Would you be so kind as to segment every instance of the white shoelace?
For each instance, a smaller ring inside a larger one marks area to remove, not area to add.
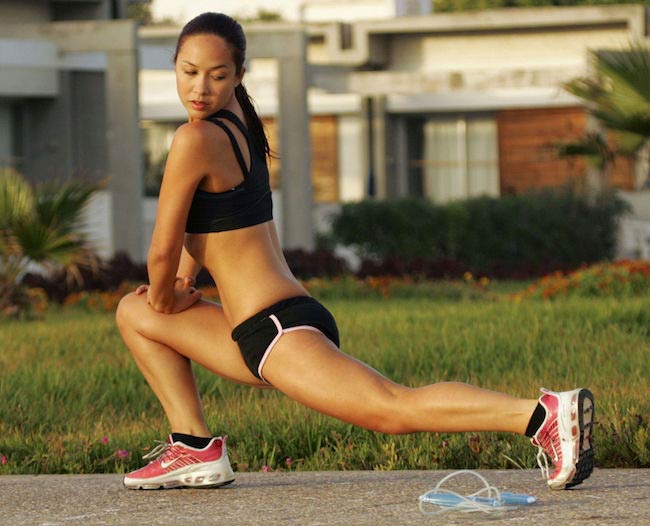
[[[539,446],[538,447],[537,459],[537,463],[542,472],[545,479],[548,480],[550,473],[549,458],[542,443],[538,441]],[[559,459],[559,455],[557,450],[551,437],[546,437],[548,438],[547,442],[551,449],[553,453],[554,457]],[[556,462],[553,462],[554,467]]]
[[[141,457],[146,460],[150,459],[154,459],[159,457],[165,453],[171,446],[167,441],[157,441],[158,445],[153,448],[150,452]]]

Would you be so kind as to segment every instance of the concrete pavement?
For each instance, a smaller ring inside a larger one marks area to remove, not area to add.
[[[650,525],[650,470],[598,470],[583,484],[570,491],[549,491],[537,470],[478,471],[501,490],[535,495],[538,500],[534,505],[503,513],[499,516],[479,514],[451,514],[424,516],[418,509],[418,497],[435,486],[448,471],[249,473],[239,473],[234,484],[219,489],[138,491],[123,489],[120,475],[84,475],[0,476],[0,526],[161,525],[182,526],[191,524],[236,526],[307,525],[383,526],[388,525],[473,525],[482,524],[517,525],[623,525],[627,526]],[[475,491],[478,486],[468,487],[467,491]]]

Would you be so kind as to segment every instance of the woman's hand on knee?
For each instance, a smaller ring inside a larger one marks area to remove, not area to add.
[[[201,299],[202,293],[193,286],[195,282],[194,278],[190,277],[176,278],[173,291],[173,301],[162,304],[155,303],[150,300],[150,288],[148,284],[143,284],[137,287],[135,293],[137,295],[147,294],[147,303],[151,308],[157,312],[167,314],[173,314],[184,311],[189,308]]]
[[[184,289],[193,288],[196,282],[194,277],[189,276],[184,277],[176,277],[174,284],[175,289],[184,290]],[[137,287],[135,291],[136,295],[140,295],[148,291],[150,285],[146,284],[142,284]]]
[[[175,288],[174,292],[174,302],[172,310],[169,314],[177,313],[185,310],[189,308],[200,300],[202,296],[202,292],[192,287],[188,287],[180,290]]]

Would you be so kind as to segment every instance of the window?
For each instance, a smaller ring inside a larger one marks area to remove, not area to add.
[[[445,202],[456,199],[463,199],[482,195],[499,196],[498,141],[496,122],[493,118],[486,116],[473,116],[462,115],[454,117],[433,117],[426,120],[423,126],[423,195],[436,202]]]

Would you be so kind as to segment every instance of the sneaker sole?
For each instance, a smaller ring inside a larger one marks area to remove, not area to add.
[[[578,420],[580,433],[579,454],[578,462],[576,464],[576,471],[572,479],[565,485],[565,489],[571,488],[580,484],[591,475],[594,468],[594,449],[592,441],[592,436],[594,421],[594,398],[592,393],[587,389],[581,389],[578,398]]]
[[[177,489],[187,488],[198,489],[212,489],[226,486],[234,482],[235,478],[231,480],[222,483],[194,484],[187,484],[182,481],[174,481],[158,484],[145,484],[134,486],[125,486],[129,489],[134,490],[154,490]]]
[[[197,471],[183,474],[179,474],[166,480],[162,480],[154,482],[150,480],[141,482],[133,479],[123,481],[125,488],[137,490],[153,490],[183,488],[215,488],[229,485],[235,481],[234,473]]]
[[[128,489],[135,490],[153,490],[176,489],[187,488],[202,489],[206,489],[222,487],[230,484],[234,482],[234,478],[228,481],[215,483],[209,481],[205,482],[201,480],[191,481],[187,481],[188,477],[183,477],[183,480],[178,480],[163,482],[164,483],[130,485],[124,484]]]

